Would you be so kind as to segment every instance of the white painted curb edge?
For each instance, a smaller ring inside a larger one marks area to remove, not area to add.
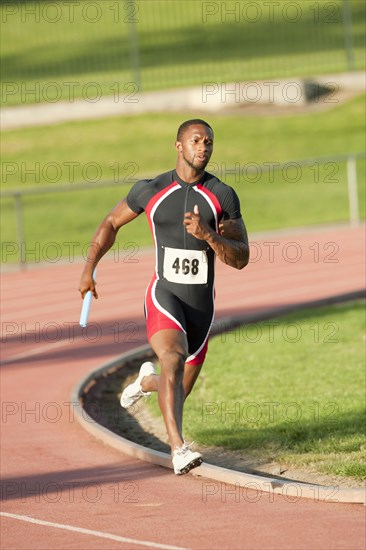
[[[336,486],[324,486],[294,481],[284,480],[235,471],[209,464],[202,464],[201,466],[191,471],[191,475],[208,479],[217,482],[233,485],[239,490],[245,490],[284,495],[289,502],[295,502],[300,498],[308,498],[316,502],[320,501],[336,503],[359,503],[366,504],[366,489],[343,489]],[[142,446],[118,435],[101,425],[91,418],[83,408],[80,400],[86,386],[93,380],[110,370],[119,366],[122,362],[135,358],[143,357],[152,348],[147,344],[117,357],[90,372],[75,385],[71,394],[71,402],[75,416],[81,425],[90,433],[98,439],[129,456],[160,466],[172,469],[170,455]],[[206,495],[218,493],[220,488],[218,484],[211,483],[206,485]],[[255,499],[251,495],[248,500]]]

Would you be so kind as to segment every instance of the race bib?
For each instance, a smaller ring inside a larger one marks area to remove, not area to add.
[[[187,250],[165,247],[164,250],[163,277],[170,282],[181,284],[206,284],[208,276],[208,267],[206,251]]]

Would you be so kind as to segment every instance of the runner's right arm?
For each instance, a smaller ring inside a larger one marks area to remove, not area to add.
[[[95,283],[93,279],[93,272],[99,261],[113,245],[119,229],[134,219],[139,215],[130,209],[124,197],[102,221],[98,227],[92,239],[90,244],[86,261],[81,277],[79,288],[82,299],[89,289],[95,298],[99,298],[95,288]]]

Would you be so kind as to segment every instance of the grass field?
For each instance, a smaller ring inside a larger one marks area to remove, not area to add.
[[[57,243],[59,254],[67,257],[70,247],[64,243],[75,242],[73,250],[77,256],[87,244],[99,221],[128,191],[134,180],[147,176],[151,177],[175,166],[175,155],[174,145],[175,131],[181,121],[190,117],[191,113],[148,115],[69,123],[4,132],[2,142],[2,190],[7,190],[49,187],[56,190],[58,185],[65,184],[71,190],[76,183],[84,180],[85,190],[23,197],[25,232],[28,250],[42,249],[51,241]],[[300,168],[296,165],[283,171],[251,174],[246,169],[250,166],[285,162],[290,160],[341,154],[347,151],[359,152],[363,149],[365,125],[365,103],[362,95],[349,102],[318,113],[281,116],[210,116],[209,120],[215,130],[215,150],[208,169],[235,188],[241,200],[243,213],[249,232],[324,223],[345,221],[349,217],[345,163],[332,162]],[[146,219],[142,216],[120,232],[119,243],[134,242],[140,247],[151,243]],[[1,233],[4,243],[14,243],[16,239],[16,228],[13,199],[2,199]],[[361,217],[365,217],[365,162],[361,158],[358,162],[359,197]],[[91,190],[86,189],[89,183],[113,179],[121,185]],[[15,252],[2,257],[4,262],[16,261],[18,256]],[[29,253],[28,261],[35,261],[35,254]],[[229,168],[236,167],[236,174],[229,174]],[[40,260],[47,260],[47,256],[38,253]]]
[[[129,85],[139,90],[170,88],[202,84],[202,82],[223,82],[335,73],[350,70],[345,49],[344,16],[341,0],[330,2],[326,0],[289,2],[282,0],[275,2],[254,2],[247,8],[245,4],[231,0],[225,3],[190,0],[183,2],[164,0],[138,0],[128,4],[111,0],[100,0],[86,5],[82,2],[4,2],[0,7],[2,19],[2,100],[5,105],[45,102],[54,103],[63,99],[71,101],[80,97],[92,102],[97,97],[131,92]],[[352,43],[353,69],[361,70],[365,67],[364,42],[365,4],[358,0],[350,0],[352,18],[347,42]]]
[[[260,323],[239,327],[235,331],[211,339],[204,369],[185,405],[184,420],[185,437],[198,443],[242,451],[245,456],[259,462],[274,462],[297,467],[309,467],[319,472],[361,479],[366,479],[365,440],[365,374],[364,370],[365,314],[363,301],[305,311]],[[149,406],[154,415],[159,413],[156,396],[152,396]]]

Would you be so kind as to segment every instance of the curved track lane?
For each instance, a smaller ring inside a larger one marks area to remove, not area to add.
[[[1,372],[2,420],[1,472],[2,484],[1,547],[5,549],[90,549],[138,548],[259,549],[356,549],[365,547],[365,506],[317,502],[316,496],[311,500],[261,493],[252,488],[242,490],[191,476],[176,477],[163,468],[132,459],[99,442],[82,429],[74,417],[69,398],[74,383],[92,369],[127,350],[143,345],[146,341],[143,317],[143,294],[154,265],[151,250],[138,253],[138,263],[115,262],[112,258],[103,260],[98,272],[99,301],[93,303],[89,328],[82,330],[77,324],[81,307],[77,289],[81,267],[79,263],[34,266],[25,272],[3,273],[2,278],[2,332],[3,348]],[[244,272],[237,272],[218,263],[217,273],[217,318],[238,313],[291,305],[364,288],[364,227],[356,228],[338,228],[262,238],[255,243],[258,254]]]

